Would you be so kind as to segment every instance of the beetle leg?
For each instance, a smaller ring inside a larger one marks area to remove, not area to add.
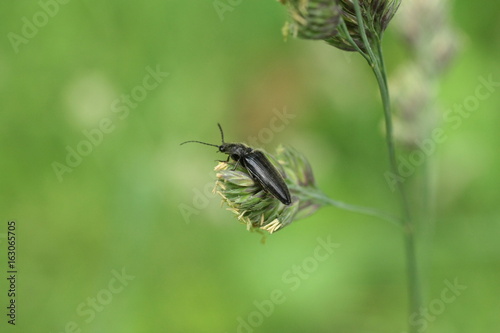
[[[236,169],[240,162],[238,161],[240,160],[236,161],[236,163],[233,169],[233,171]]]

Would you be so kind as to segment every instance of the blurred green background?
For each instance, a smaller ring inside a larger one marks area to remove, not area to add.
[[[329,207],[270,236],[262,246],[259,234],[248,233],[213,195],[200,194],[212,187],[214,160],[222,157],[212,147],[178,145],[187,139],[219,143],[218,122],[222,123],[228,141],[247,141],[269,127],[278,114],[287,114],[281,130],[260,139],[260,146],[272,151],[280,143],[289,143],[308,155],[320,188],[334,199],[396,212],[398,202],[384,180],[388,160],[381,128],[382,112],[374,77],[360,55],[348,55],[322,43],[282,38],[280,30],[288,15],[277,1],[221,1],[231,8],[220,16],[211,1],[111,1],[73,0],[63,4],[45,0],[0,3],[0,93],[2,146],[0,160],[1,332],[29,332],[405,332],[408,320],[404,253],[401,231],[383,221]],[[420,246],[425,275],[425,305],[432,308],[425,324],[430,332],[497,332],[500,325],[500,265],[499,152],[500,92],[496,89],[457,129],[442,123],[448,137],[433,156],[437,166],[436,226],[431,240],[421,236]],[[442,81],[438,100],[445,110],[475,92],[479,76],[499,79],[500,2],[455,1],[452,17],[462,36],[462,51]],[[6,239],[8,220],[17,221],[18,271],[17,326],[7,325]],[[384,41],[390,74],[408,54],[391,25]],[[319,237],[339,245],[324,261],[314,260]],[[440,302],[444,289],[456,280],[466,287],[452,302]],[[71,167],[66,160],[71,149],[84,151],[86,156],[70,157]],[[45,5],[52,16],[39,14]],[[39,27],[24,27],[35,19]],[[154,70],[165,73],[152,80]],[[92,136],[95,144],[84,144]],[[127,102],[125,95],[136,96]]]

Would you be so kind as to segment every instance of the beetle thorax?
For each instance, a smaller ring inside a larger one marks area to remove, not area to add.
[[[243,144],[237,143],[225,143],[220,146],[219,147],[220,152],[230,155],[233,160],[238,161],[240,157],[244,156],[252,152],[254,150],[253,149]]]

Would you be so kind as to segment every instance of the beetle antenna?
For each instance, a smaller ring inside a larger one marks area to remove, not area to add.
[[[180,144],[181,145],[188,143],[198,143],[206,145],[213,146],[218,148],[219,147],[218,145],[206,143],[205,142],[190,140],[192,141],[186,141]]]
[[[222,128],[220,124],[221,123],[218,123],[218,127],[219,127],[221,133],[222,143],[222,144],[226,143],[224,141],[224,136]]]

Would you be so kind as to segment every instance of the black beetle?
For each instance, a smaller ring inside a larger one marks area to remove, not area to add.
[[[284,204],[287,205],[291,204],[291,198],[289,190],[281,174],[268,159],[263,152],[252,148],[240,143],[225,143],[223,131],[221,125],[218,124],[221,134],[222,142],[221,146],[193,140],[184,142],[182,144],[193,142],[216,147],[223,153],[228,154],[228,160],[230,158],[239,163],[244,167],[255,181],[262,186],[263,189],[268,192]]]

